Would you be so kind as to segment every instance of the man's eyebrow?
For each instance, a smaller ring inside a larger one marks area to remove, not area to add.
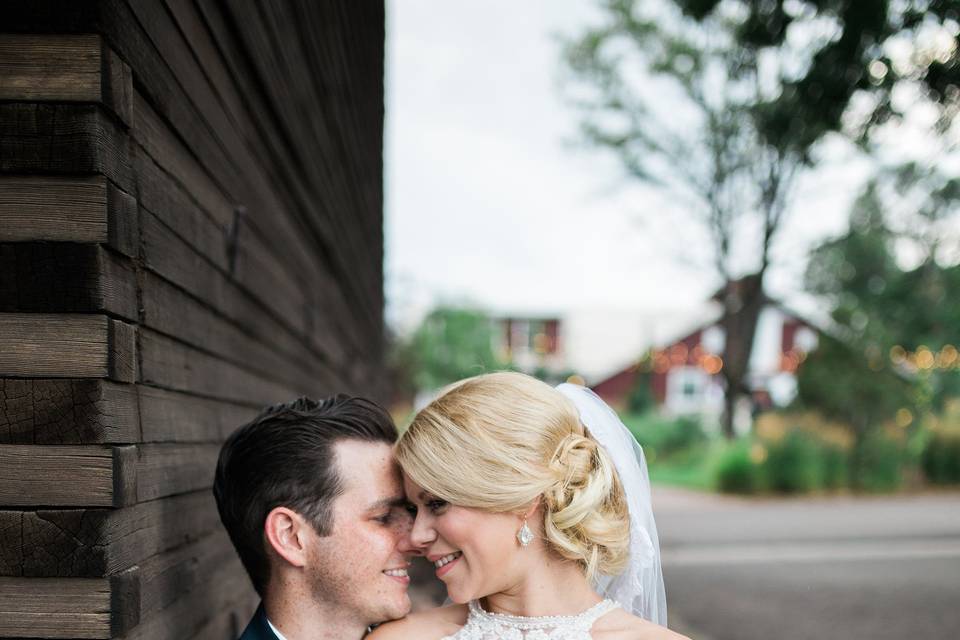
[[[404,495],[398,495],[380,499],[370,505],[368,510],[372,511],[388,507],[392,508],[397,507],[402,507],[406,506],[408,501]]]

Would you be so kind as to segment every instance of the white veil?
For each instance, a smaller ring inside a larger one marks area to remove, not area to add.
[[[659,541],[652,509],[650,482],[644,455],[642,449],[614,411],[592,391],[579,385],[564,383],[555,388],[576,405],[583,424],[609,455],[613,462],[625,492],[630,518],[630,553],[628,566],[621,575],[599,577],[593,586],[601,595],[617,602],[628,612],[663,626],[667,626],[667,614],[665,590],[661,568]]]

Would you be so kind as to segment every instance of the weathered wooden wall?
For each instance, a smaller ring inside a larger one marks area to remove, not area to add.
[[[55,638],[230,638],[244,625],[256,599],[218,519],[209,488],[220,441],[262,404],[342,390],[382,397],[382,148],[384,15],[382,2],[363,0],[13,0],[0,9],[0,637]]]

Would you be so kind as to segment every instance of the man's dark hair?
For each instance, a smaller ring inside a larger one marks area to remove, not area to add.
[[[263,535],[264,520],[272,509],[282,505],[294,510],[311,523],[319,535],[328,536],[333,530],[333,503],[343,490],[335,462],[334,445],[342,440],[356,440],[394,444],[398,432],[388,413],[373,401],[340,394],[321,401],[303,397],[293,401],[268,407],[250,422],[242,426],[227,439],[220,452],[214,480],[213,491],[221,519],[258,593],[263,596],[270,568]]]

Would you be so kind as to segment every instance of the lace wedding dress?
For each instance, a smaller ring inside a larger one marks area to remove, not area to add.
[[[591,640],[590,630],[597,619],[620,605],[611,600],[604,600],[578,615],[564,616],[527,617],[491,613],[483,610],[477,601],[469,602],[469,614],[465,625],[453,635],[447,636],[441,640]]]

